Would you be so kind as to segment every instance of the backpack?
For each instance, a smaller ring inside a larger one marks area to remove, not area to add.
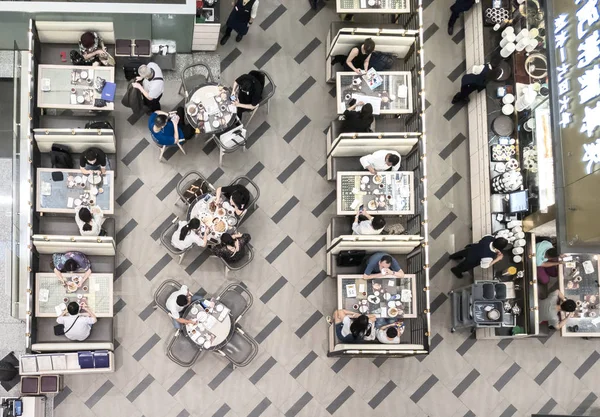
[[[366,255],[366,250],[348,250],[346,251],[340,251],[337,258],[337,266],[360,266],[362,263]]]
[[[393,65],[396,58],[393,54],[375,51],[372,54],[370,61],[370,67],[374,68],[377,71],[383,71],[391,69]]]
[[[51,149],[50,156],[52,165],[52,169],[53,168],[73,169],[73,162],[70,150],[67,146],[58,144],[53,144]]]
[[[91,121],[87,123],[86,122],[85,129],[113,129],[112,125],[107,121]]]

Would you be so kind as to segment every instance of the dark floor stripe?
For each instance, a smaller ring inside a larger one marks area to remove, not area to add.
[[[517,411],[517,410],[511,403],[506,409],[499,417],[512,417]]]
[[[329,91],[330,97],[331,95],[334,99],[336,97],[337,91],[337,86],[334,85]]]
[[[327,174],[327,164],[326,162],[324,166],[319,169],[317,173],[322,177],[324,178]]]
[[[431,105],[431,104],[426,98],[425,100],[425,110],[427,110]]]
[[[263,30],[266,30],[273,24],[286,12],[287,8],[283,5],[279,5],[268,17],[264,19],[260,26]]]
[[[461,43],[465,38],[465,32],[464,28],[461,28],[452,38],[453,42],[457,44]]]
[[[143,111],[139,111],[139,112],[131,114],[127,119],[127,120],[131,125],[135,125],[142,117],[146,113]]]
[[[55,410],[72,392],[72,391],[69,387],[65,385],[63,388],[64,389],[54,396],[53,407]]]
[[[517,363],[513,363],[513,365],[498,379],[494,385],[494,387],[497,391],[501,391],[508,382],[518,373],[521,368],[520,367]]]
[[[175,190],[178,183],[182,178],[182,175],[178,172],[157,194],[157,198],[162,201],[173,191]]]
[[[264,166],[261,162],[257,162],[248,172],[246,175],[249,178],[253,180],[254,180],[257,175],[261,172],[262,172],[265,167]]]
[[[512,342],[513,340],[509,338],[501,340],[500,340],[497,345],[500,349],[504,351]]]
[[[273,222],[277,224],[299,203],[299,200],[294,196],[292,196],[273,216],[272,218]]]
[[[153,233],[151,234],[151,238],[156,241],[160,236],[163,231],[170,226],[176,216],[175,215],[171,213],[161,224],[161,225],[157,227]]]
[[[423,0],[422,3],[423,10],[425,10],[428,6],[432,4],[434,0]]]
[[[317,322],[323,318],[323,314],[320,311],[316,310],[296,331],[295,333],[297,337],[302,338],[317,324]]]
[[[332,416],[349,398],[353,395],[354,391],[349,385],[341,394],[335,399],[333,401],[326,409]]]
[[[444,118],[449,121],[458,114],[459,111],[465,107],[468,104],[464,102],[460,102],[451,106],[449,110],[444,114]]]
[[[436,239],[455,221],[457,217],[455,213],[451,212],[430,232],[430,236]]]
[[[106,380],[104,384],[97,389],[95,393],[91,395],[85,403],[87,407],[91,409],[96,404],[115,386],[110,380]]]
[[[289,143],[311,122],[310,118],[306,116],[303,116],[283,137],[286,142]]]
[[[196,257],[185,269],[186,272],[190,275],[191,275],[210,257],[211,253],[209,250],[204,250],[201,254]]]
[[[431,303],[430,308],[431,314],[435,313],[440,306],[447,300],[448,300],[448,296],[444,293],[440,293]]]
[[[283,184],[288,178],[296,172],[305,161],[303,157],[302,156],[298,156],[295,160],[291,162],[289,166],[285,168],[281,174],[277,177],[278,181]]]
[[[423,69],[424,69],[425,73],[425,75],[428,75],[430,71],[431,71],[435,68],[435,64],[431,61],[428,61],[425,65]]]
[[[373,363],[376,367],[381,368],[382,365],[386,362],[388,358],[384,357],[378,357],[373,360]]]
[[[455,69],[451,71],[449,75],[447,77],[451,82],[455,82],[466,70],[466,60],[463,60]]]
[[[165,254],[145,275],[146,278],[150,281],[155,278],[158,273],[159,273],[171,262],[172,258],[170,254]]]
[[[119,243],[123,241],[128,234],[129,234],[137,227],[138,223],[133,219],[131,219],[122,229],[118,231],[116,237],[117,243]]]
[[[430,269],[429,276],[431,281],[450,261],[449,256],[450,254],[446,251],[433,265]]]
[[[440,200],[460,181],[461,177],[462,179],[461,175],[456,172],[433,194]]]
[[[144,185],[143,181],[138,178],[116,199],[116,201],[118,205],[122,206]]]
[[[212,381],[208,383],[209,389],[210,387],[213,391],[217,389],[233,371],[233,365],[229,364],[220,372],[214,377]]]
[[[260,297],[260,300],[265,304],[267,304],[273,297],[275,295],[289,282],[282,276]]]
[[[150,374],[148,374],[127,396],[126,398],[131,402],[133,402],[138,398],[140,394],[146,390],[154,381],[154,377]]]
[[[258,417],[264,413],[271,404],[271,402],[266,396],[248,415],[248,417]]]
[[[121,263],[116,269],[115,274],[115,280],[117,279],[125,273],[132,265],[132,264],[128,259],[124,259]]]
[[[202,150],[206,155],[210,155],[212,152],[218,148],[218,146],[214,140],[211,140],[203,146]]]
[[[262,365],[261,365],[249,379],[250,382],[255,385],[262,379],[277,362],[271,355]]]
[[[325,7],[325,2],[321,1],[318,1],[317,6],[317,10],[314,10],[311,8],[301,17],[299,21],[305,26]]]
[[[556,370],[561,363],[561,361],[556,357],[554,357],[543,370],[539,373],[535,379],[535,382],[539,384],[537,385],[542,385],[545,380],[549,377],[550,377],[552,373]]]
[[[371,408],[374,409],[381,403],[394,391],[397,386],[393,381],[389,381],[368,403]]]
[[[437,384],[438,379],[435,375],[431,375],[410,397],[413,402],[417,403],[429,392],[431,388]]]
[[[309,257],[314,257],[321,249],[325,247],[327,234],[325,232],[306,252]]]
[[[213,415],[212,417],[225,417],[226,415],[231,409],[225,402]]]
[[[262,69],[281,49],[281,47],[276,41],[254,64],[258,69]]]
[[[331,368],[335,373],[339,373],[350,361],[353,358],[349,357],[340,357],[331,367]]]
[[[300,64],[317,48],[321,45],[321,41],[317,38],[315,37],[304,49],[297,54],[295,58],[294,58],[297,63]]]
[[[275,247],[269,254],[265,259],[271,264],[290,246],[293,241],[289,236],[286,236],[282,241],[282,242]]]
[[[476,339],[474,335],[470,335],[456,350],[461,356],[464,356],[472,346],[476,343]]]
[[[240,56],[241,56],[242,52],[236,47],[221,61],[221,74]]]
[[[462,417],[477,417],[474,412],[470,410]]]
[[[259,332],[255,338],[255,339],[259,344],[263,342],[282,322],[280,318],[276,315],[267,325]]]
[[[336,199],[336,189],[332,190],[328,196],[327,196],[313,209],[312,214],[316,217],[318,217],[326,211],[332,203],[334,203]]]
[[[171,146],[173,147],[168,147],[163,154],[163,159],[167,161],[169,161],[173,156],[179,152],[179,147],[175,146]],[[182,145],[185,146],[185,145],[186,144]]]
[[[221,178],[224,173],[224,172],[221,168],[217,168],[213,173],[208,176],[207,181],[212,184],[215,184]]]
[[[434,23],[432,23],[423,33],[423,42],[426,43],[439,29],[439,27]]]
[[[117,315],[126,305],[126,303],[122,298],[118,298],[120,299],[113,305],[113,315]]]
[[[473,369],[457,386],[452,392],[458,398],[475,382],[480,375],[480,374],[477,370]]]
[[[190,413],[185,409],[184,409],[175,417],[189,417],[190,415]]]
[[[152,314],[155,310],[156,306],[153,300],[145,309],[140,312],[138,316],[142,321],[146,321]]]
[[[319,287],[319,286],[327,277],[327,273],[323,270],[317,274],[300,292],[304,297],[308,297],[315,289]]]
[[[443,148],[439,155],[442,159],[446,159],[467,139],[466,136],[461,133],[459,133],[447,146]]]
[[[546,404],[539,410],[537,414],[541,415],[545,415],[550,414],[555,407],[556,407],[557,403],[554,399],[550,398]]]
[[[250,149],[252,145],[263,135],[270,129],[270,126],[265,120],[260,126],[249,135],[247,140],[246,143],[246,147]]]
[[[431,338],[431,340],[429,348],[429,353],[432,353],[443,340],[444,340],[442,336],[438,333]],[[429,355],[416,355],[415,358],[421,362]]]
[[[293,102],[291,103],[296,103],[316,82],[316,80],[311,76],[310,76],[289,96],[289,100]]]
[[[572,415],[579,416],[583,416],[586,412],[594,403],[597,399],[598,397],[592,391],[583,401],[573,412]]]
[[[285,413],[285,417],[294,417],[311,401],[313,397],[312,396],[308,391]]]
[[[318,357],[318,356],[315,352],[311,350],[307,356],[298,363],[290,373],[291,376],[295,379],[296,379],[301,375],[303,371],[309,367]]]
[[[168,393],[173,396],[177,394],[196,374],[193,369],[189,369],[168,389]]]
[[[595,349],[592,353],[583,363],[577,370],[574,375],[579,379],[580,379],[593,367],[600,357],[600,355]]]
[[[142,138],[121,160],[126,166],[130,166],[129,165],[136,157],[142,153],[142,151],[148,147],[149,143],[145,138]]]
[[[134,354],[133,357],[137,361],[141,360],[161,339],[157,334],[153,334]]]

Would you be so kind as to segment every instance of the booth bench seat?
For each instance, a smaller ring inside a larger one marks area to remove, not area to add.
[[[91,263],[91,268],[93,273],[104,273],[115,274],[115,256],[101,256],[87,255]],[[50,262],[52,261],[52,254],[39,254],[39,264],[36,272],[53,272],[53,270],[50,266]]]
[[[56,324],[56,318],[34,318],[34,337],[32,345],[32,350],[38,352],[53,352],[68,351],[97,350],[106,349],[111,351],[114,350],[114,319],[111,317],[98,318],[98,320],[92,327],[90,335],[85,341],[73,341],[64,336],[58,336],[54,335],[54,327]]]
[[[55,216],[50,216],[46,215],[40,217],[39,224],[38,235],[56,235],[79,236],[79,229],[73,217]],[[115,219],[111,217],[106,217],[102,227],[107,232],[107,236],[115,238]]]
[[[79,52],[79,47],[77,43],[42,43],[41,45],[40,64],[59,65],[72,65],[72,62],[70,58],[70,51],[75,50]],[[105,44],[107,51],[111,56],[115,57],[115,45]],[[65,52],[66,56],[66,62],[63,62],[61,56],[61,52]]]

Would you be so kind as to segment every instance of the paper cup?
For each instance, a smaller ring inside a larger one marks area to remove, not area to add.
[[[503,104],[511,104],[513,103],[515,98],[514,95],[509,93],[504,96],[502,100]]]

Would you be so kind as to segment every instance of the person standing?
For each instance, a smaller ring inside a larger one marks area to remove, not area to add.
[[[450,7],[451,15],[448,24],[448,33],[451,37],[452,33],[453,35],[454,25],[462,12],[463,13],[471,9],[474,4],[475,4],[476,0],[456,0],[454,4]]]
[[[220,42],[221,46],[225,44],[229,38],[234,29],[237,33],[236,41],[240,42],[247,33],[250,25],[251,25],[256,17],[259,4],[259,0],[234,0],[232,4],[233,5],[233,9],[227,21],[225,34]]]
[[[162,70],[160,68],[156,63],[152,62],[146,65],[141,65],[138,70],[139,75],[136,79],[136,82],[131,85],[135,88],[138,89],[143,96],[144,105],[149,109],[149,112],[153,112],[157,110],[161,110],[160,101],[164,91],[164,82]],[[142,84],[138,83],[142,80]]]
[[[477,243],[468,245],[464,249],[449,256],[449,260],[462,260],[459,264],[451,269],[452,273],[458,278],[463,278],[463,273],[473,269],[477,266],[481,266],[482,268],[486,269],[503,259],[502,249],[503,251],[509,243],[505,238],[495,238],[490,235],[486,235]]]
[[[485,89],[488,82],[497,79],[501,73],[501,69],[497,68],[492,68],[491,64],[483,64],[485,65],[474,66],[469,73],[462,76],[461,83],[461,91],[455,95],[452,100],[452,105],[463,101],[469,102],[469,95],[475,91],[481,92]]]

